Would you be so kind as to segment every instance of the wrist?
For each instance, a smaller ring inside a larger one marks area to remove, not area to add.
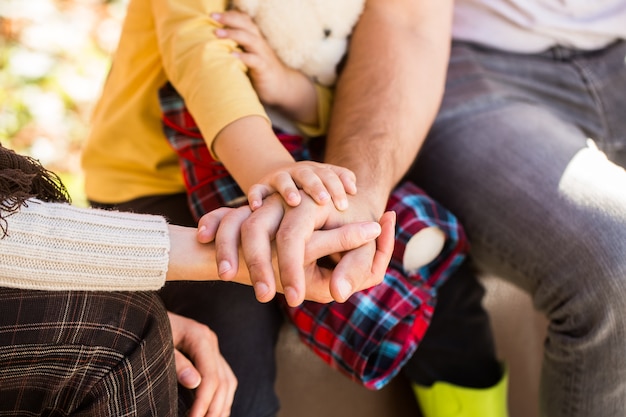
[[[170,248],[168,269],[166,279],[170,281],[191,280],[189,281],[208,280],[217,280],[218,278],[215,254],[215,247],[214,243],[200,243],[197,241],[195,228],[186,227],[169,224],[168,228],[170,240]]]
[[[268,102],[267,104],[275,108],[294,122],[307,125],[316,125],[319,123],[318,114],[317,94],[314,82],[300,71],[286,68],[285,75],[281,84],[281,88],[272,103]]]

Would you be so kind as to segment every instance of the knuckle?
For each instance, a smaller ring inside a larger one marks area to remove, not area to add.
[[[199,330],[201,334],[202,338],[208,341],[213,344],[214,343],[216,344],[218,339],[216,333],[212,330],[206,325],[202,324],[199,323]]]
[[[276,239],[277,243],[285,245],[286,244],[297,241],[298,235],[298,230],[295,225],[285,224],[287,225],[282,225],[279,229],[276,234]]]
[[[250,216],[243,222],[240,229],[243,236],[250,235],[255,233],[263,227],[262,220],[254,216]]]
[[[353,246],[354,242],[354,241],[351,235],[346,230],[342,230],[340,234],[338,239],[340,244],[342,248],[349,248]]]
[[[230,246],[225,242],[218,240],[215,242],[215,246],[216,256],[220,260],[226,260],[224,259],[228,257],[228,254],[230,250]]]
[[[264,270],[266,265],[261,254],[255,253],[250,256],[246,261],[247,266],[251,274],[261,274]]]
[[[224,215],[222,219],[222,224],[227,224],[231,222],[236,221],[237,217],[237,215],[236,211],[232,210],[228,210]]]

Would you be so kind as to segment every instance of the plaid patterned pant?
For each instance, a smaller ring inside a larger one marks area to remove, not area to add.
[[[0,416],[25,416],[29,415],[110,417],[133,416],[177,416],[177,386],[169,322],[163,305],[155,292],[50,292],[0,288]]]

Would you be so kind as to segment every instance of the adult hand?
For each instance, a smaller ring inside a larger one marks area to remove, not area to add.
[[[334,266],[328,288],[333,299],[338,302],[344,302],[354,293],[382,282],[392,254],[394,242],[395,213],[384,213],[379,221],[385,232],[376,240],[345,251],[333,258],[337,261]],[[277,252],[280,273],[284,280],[292,280],[296,283],[302,279],[293,259],[299,259],[302,248],[292,242],[298,243],[302,236],[306,236],[311,231],[312,224],[304,215],[288,208],[282,218],[276,240]],[[375,218],[368,200],[359,197],[363,194],[359,194],[350,197],[349,209],[340,212],[329,206],[327,211],[322,213],[319,205],[309,205],[309,218],[323,219],[322,228],[330,230],[334,230]],[[314,228],[321,227],[317,223]],[[305,274],[308,280],[307,270]]]
[[[174,342],[176,370],[179,383],[190,389],[195,389],[195,400],[189,415],[191,417],[224,417],[229,416],[237,384],[235,376],[228,364],[219,352],[217,337],[208,327],[193,320],[168,312]]]
[[[288,207],[281,198],[272,196],[266,199],[263,206],[252,214],[248,206],[237,209],[219,209],[200,219],[198,238],[202,243],[216,239],[216,256],[220,278],[230,281],[237,276],[239,261],[243,256],[258,300],[264,302],[273,298],[276,291],[284,292],[289,305],[298,305],[305,299],[321,302],[344,301],[354,292],[376,285],[382,281],[393,250],[395,217],[394,213],[385,213],[378,222],[348,222],[340,227],[340,219],[330,220],[338,212],[333,205],[319,205],[303,193],[302,203],[296,207]],[[276,266],[272,262],[272,243],[275,239],[277,255]],[[332,257],[332,265],[322,265],[319,259]],[[348,264],[364,261],[352,271]],[[346,253],[353,253],[345,263]],[[275,274],[274,265],[278,272],[278,280]],[[237,251],[240,245],[242,254]],[[331,222],[336,225],[329,228]]]

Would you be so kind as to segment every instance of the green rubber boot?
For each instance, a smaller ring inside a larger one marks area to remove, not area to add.
[[[420,406],[423,417],[508,417],[507,400],[508,374],[505,369],[502,379],[493,387],[481,389],[460,387],[443,382],[437,382],[430,387],[426,387],[414,384],[412,386]]]

